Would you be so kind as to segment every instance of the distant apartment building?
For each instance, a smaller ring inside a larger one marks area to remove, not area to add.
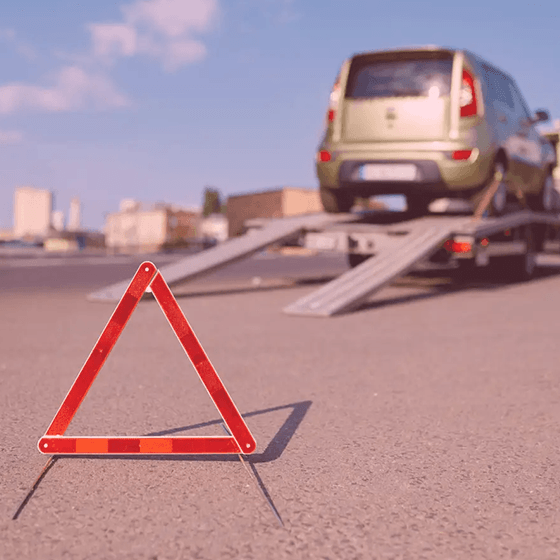
[[[13,230],[8,228],[1,228],[0,231],[0,242],[9,241],[14,239]]]
[[[52,213],[51,220],[51,224],[53,229],[58,232],[64,231],[65,227],[65,223],[64,214],[62,211],[55,211]]]
[[[53,206],[53,196],[51,191],[29,187],[19,187],[15,189],[14,198],[14,225],[13,234],[15,238],[43,238],[49,234],[51,227],[51,222]]]
[[[200,235],[205,238],[214,240],[220,243],[228,239],[228,221],[226,215],[214,213],[203,219],[200,225]]]
[[[129,199],[124,199],[120,205],[119,212],[107,215],[104,230],[106,247],[116,252],[154,252],[169,247],[179,246],[188,244],[188,240],[197,237],[200,220],[200,213],[171,205],[159,204],[149,209],[143,209],[139,202]]]
[[[68,221],[68,225],[67,227],[68,231],[79,231],[81,228],[81,207],[79,198],[75,197],[71,199]]]
[[[230,196],[227,202],[227,213],[229,238],[242,234],[245,229],[244,225],[247,220],[258,218],[276,218],[323,211],[318,189],[310,189],[291,187],[282,187],[282,188],[261,192]]]

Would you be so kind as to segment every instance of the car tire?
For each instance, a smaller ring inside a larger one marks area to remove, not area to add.
[[[320,189],[320,198],[325,212],[330,213],[346,213],[350,211],[354,203],[355,198],[353,194],[343,189],[333,189],[321,186]]]
[[[555,191],[554,180],[552,174],[548,172],[544,180],[540,191],[538,195],[527,199],[531,210],[542,212],[551,212],[555,210]]]

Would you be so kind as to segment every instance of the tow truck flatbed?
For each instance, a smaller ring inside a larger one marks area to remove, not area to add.
[[[510,259],[512,266],[534,268],[535,254],[542,250],[546,240],[558,243],[560,228],[560,213],[543,213],[514,209],[499,217],[476,217],[472,215],[442,213],[413,218],[403,213],[387,212],[373,212],[342,214],[319,213],[278,219],[258,219],[247,221],[249,231],[245,234],[161,268],[161,273],[172,287],[186,282],[248,257],[274,244],[298,240],[307,248],[317,251],[338,251],[346,253],[355,266],[343,274],[285,308],[284,312],[294,315],[326,317],[348,312],[358,307],[374,293],[439,252],[463,265],[484,266],[496,258]],[[129,282],[123,281],[90,294],[88,298],[93,301],[119,301]]]

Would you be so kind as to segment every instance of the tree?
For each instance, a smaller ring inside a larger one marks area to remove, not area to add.
[[[220,213],[222,205],[220,199],[220,194],[218,190],[212,187],[205,187],[204,191],[203,204],[203,216],[206,217],[214,213]]]

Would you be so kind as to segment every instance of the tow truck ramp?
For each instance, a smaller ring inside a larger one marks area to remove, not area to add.
[[[472,216],[441,214],[412,219],[394,217],[384,223],[381,215],[341,214],[337,215],[321,213],[277,219],[252,221],[253,229],[243,236],[229,240],[215,247],[187,257],[159,269],[171,287],[188,281],[250,256],[273,244],[297,238],[305,233],[305,247],[321,250],[334,250],[373,256],[320,288],[285,308],[284,313],[295,315],[326,317],[344,313],[357,308],[378,290],[409,271],[440,248],[446,240],[460,236],[472,240],[473,247],[476,241],[511,228],[519,228],[526,225],[545,224],[560,226],[560,215],[533,212],[526,210],[495,218],[477,218]],[[127,289],[128,280],[106,287],[87,296],[91,301],[118,301]],[[491,252],[481,249],[475,255],[477,259]],[[525,243],[520,241],[521,250],[526,251]]]
[[[443,226],[441,224],[433,225],[427,222],[402,235],[380,237],[379,241],[375,243],[376,250],[375,255],[314,292],[300,299],[284,309],[285,313],[296,315],[330,316],[347,312],[359,306],[375,292],[401,275],[405,274],[416,264],[436,251],[453,232],[451,225]]]
[[[326,213],[318,213],[278,219],[267,220],[267,224],[261,229],[251,231],[243,236],[229,240],[212,248],[181,259],[159,269],[168,284],[174,286],[212,272],[227,265],[246,258],[275,243],[286,241],[297,237],[306,230],[320,230],[330,224],[342,221],[350,222],[359,219],[359,215],[330,215]],[[128,280],[108,286],[88,295],[89,301],[119,301],[125,292],[129,282]]]

